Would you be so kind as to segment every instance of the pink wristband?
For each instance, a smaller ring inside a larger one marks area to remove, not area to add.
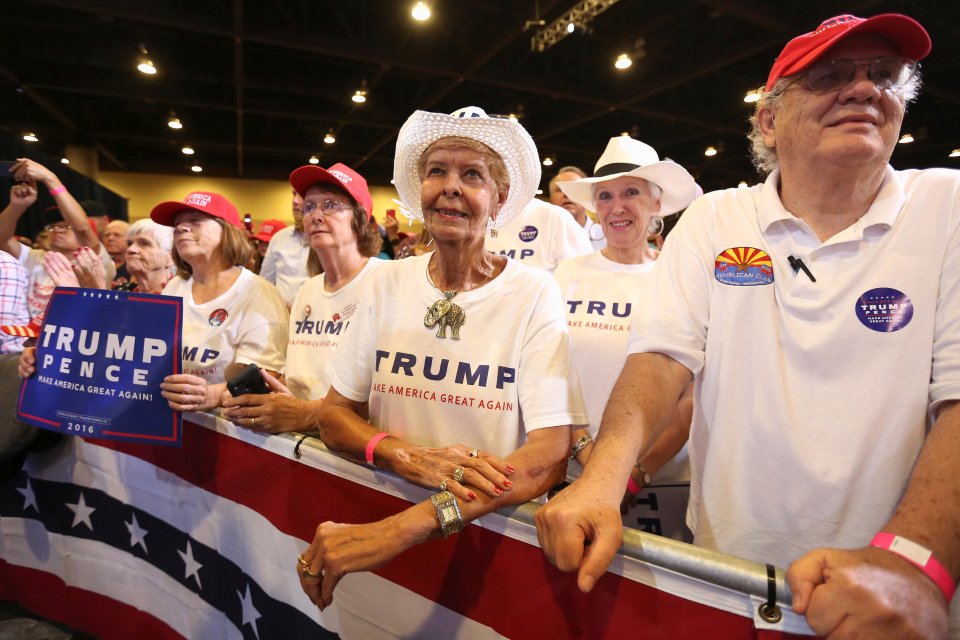
[[[632,477],[629,477],[627,483],[627,488],[628,492],[632,495],[636,495],[641,491],[641,487],[636,483]]]
[[[365,458],[368,465],[375,466],[374,459],[374,449],[379,442],[391,434],[384,432],[379,432],[368,441],[365,451]]]
[[[61,184],[59,187],[49,190],[49,195],[56,196],[67,191],[67,187]]]
[[[870,546],[888,550],[899,555],[916,566],[928,576],[944,594],[949,604],[953,596],[956,586],[948,570],[935,558],[930,550],[908,539],[885,532],[878,532],[870,542]]]

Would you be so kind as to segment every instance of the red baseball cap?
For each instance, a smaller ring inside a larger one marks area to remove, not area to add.
[[[270,219],[261,223],[259,232],[252,237],[265,242],[269,242],[276,232],[287,226],[284,222],[274,219]]]
[[[158,204],[152,210],[150,216],[153,221],[159,224],[174,227],[174,219],[177,214],[186,210],[193,210],[219,218],[231,225],[238,228],[243,229],[238,212],[235,206],[222,195],[212,192],[197,192],[189,193],[182,202],[174,201],[169,201]]]
[[[364,177],[351,168],[341,163],[337,163],[326,169],[313,165],[307,165],[300,167],[292,172],[289,179],[291,186],[301,197],[305,197],[306,191],[312,186],[319,183],[333,184],[347,191],[359,204],[363,206],[369,216],[373,216],[373,205],[367,182]]]
[[[899,14],[882,14],[866,19],[846,14],[831,18],[821,23],[816,30],[799,36],[789,41],[775,61],[768,77],[765,88],[768,92],[779,78],[797,73],[805,69],[831,47],[847,36],[854,34],[875,34],[889,41],[895,48],[900,56],[919,61],[927,56],[931,49],[931,41],[928,33],[918,22],[907,16]]]

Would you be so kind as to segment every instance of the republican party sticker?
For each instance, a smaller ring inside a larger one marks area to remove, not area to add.
[[[519,239],[524,242],[530,242],[534,240],[538,235],[538,229],[534,226],[530,225],[526,225],[520,230],[519,235]]]
[[[909,297],[901,291],[890,288],[877,288],[866,291],[857,299],[855,306],[855,312],[857,317],[863,325],[872,330],[885,333],[897,331],[905,327],[911,320],[913,316],[913,305]]]
[[[771,284],[774,280],[774,275],[772,262],[768,254],[763,250],[751,247],[733,247],[725,250],[718,255],[715,261],[715,279],[724,284],[736,286],[754,286]]]

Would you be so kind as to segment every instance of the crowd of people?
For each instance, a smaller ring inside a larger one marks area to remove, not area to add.
[[[15,183],[0,221],[0,301],[6,333],[0,339],[2,385],[35,372],[35,351],[23,341],[36,336],[54,286],[80,286],[156,292],[183,298],[184,372],[164,379],[161,394],[179,412],[222,410],[223,417],[242,427],[265,432],[316,431],[331,450],[436,491],[430,499],[376,523],[323,523],[296,562],[302,589],[322,608],[330,605],[343,575],[378,567],[413,545],[451,535],[489,511],[551,494],[536,516],[541,545],[549,559],[590,591],[621,545],[621,510],[657,479],[691,483],[687,519],[695,544],[788,568],[794,608],[818,634],[835,638],[944,638],[960,563],[960,407],[960,174],[944,169],[895,171],[889,164],[907,105],[919,93],[918,63],[932,48],[925,28],[906,16],[888,14],[867,19],[841,15],[788,42],[771,69],[751,120],[750,144],[763,183],[703,194],[688,171],[638,139],[612,137],[590,175],[578,167],[562,167],[549,183],[549,203],[534,197],[542,176],[537,147],[521,123],[470,107],[448,114],[416,111],[399,130],[393,174],[400,201],[423,227],[420,236],[400,236],[394,216],[377,225],[367,180],[349,165],[299,167],[289,177],[294,225],[268,219],[256,235],[245,230],[234,204],[218,193],[198,192],[154,206],[148,220],[110,222],[99,236],[84,209],[45,166],[24,158],[11,167]],[[29,249],[13,236],[17,221],[34,203],[41,185],[57,203],[45,215],[46,244]],[[256,364],[271,394],[230,395],[225,382],[248,363]],[[3,423],[2,454],[22,446],[24,435]],[[663,217],[684,213],[664,244]]]

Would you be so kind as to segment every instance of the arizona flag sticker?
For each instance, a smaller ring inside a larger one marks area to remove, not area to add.
[[[744,286],[767,285],[772,283],[774,279],[772,262],[767,253],[760,249],[749,247],[733,247],[725,250],[718,255],[715,262],[715,279],[724,284],[738,286]]]

